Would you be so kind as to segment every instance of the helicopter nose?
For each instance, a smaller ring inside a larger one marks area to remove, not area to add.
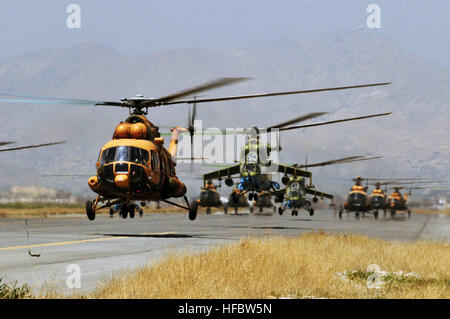
[[[120,175],[116,175],[114,181],[116,186],[123,188],[125,188],[129,187],[129,180],[128,176],[123,174],[118,174]]]

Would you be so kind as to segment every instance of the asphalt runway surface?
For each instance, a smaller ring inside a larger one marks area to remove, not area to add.
[[[66,282],[69,275],[68,266],[72,264],[78,265],[81,273],[81,287],[74,292],[87,291],[119,271],[130,272],[135,268],[158,260],[169,253],[182,251],[195,252],[250,236],[296,236],[304,232],[312,232],[320,230],[332,233],[355,233],[388,240],[414,241],[419,240],[432,240],[450,242],[450,217],[439,215],[422,215],[413,213],[410,220],[405,213],[399,213],[394,218],[381,216],[376,221],[371,214],[355,221],[354,215],[344,215],[342,220],[338,219],[337,214],[331,210],[321,210],[311,217],[304,211],[300,211],[298,216],[294,217],[285,212],[283,216],[276,214],[255,214],[251,215],[244,211],[237,215],[231,214],[226,215],[220,212],[209,215],[200,213],[195,221],[190,221],[185,213],[146,213],[143,218],[123,219],[117,216],[111,218],[107,215],[99,215],[92,223],[83,215],[28,219],[29,244],[27,237],[27,229],[24,218],[0,218],[0,277],[5,277],[7,282],[16,281],[31,284],[36,290],[46,285],[55,285],[67,294],[74,291],[68,288]],[[35,255],[39,253],[40,257],[30,257],[29,252]]]

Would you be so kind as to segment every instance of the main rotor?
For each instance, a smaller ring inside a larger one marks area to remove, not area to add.
[[[212,98],[205,98],[197,99],[198,93],[217,88],[226,86],[246,80],[250,78],[238,77],[225,77],[213,80],[200,85],[158,98],[146,98],[142,95],[137,95],[131,98],[122,98],[118,101],[106,101],[79,99],[60,98],[40,96],[27,95],[12,93],[0,92],[1,96],[11,97],[11,99],[0,99],[0,103],[22,103],[45,104],[63,104],[125,107],[129,109],[129,113],[133,115],[147,115],[149,107],[150,108],[178,104],[192,104],[235,100],[286,95],[310,93],[351,89],[368,87],[383,86],[390,84],[390,82],[377,83],[347,86],[293,91],[288,91],[265,93],[242,95],[228,96]]]

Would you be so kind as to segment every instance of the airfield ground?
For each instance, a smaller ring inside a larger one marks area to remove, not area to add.
[[[299,216],[262,214],[250,215],[244,211],[237,215],[225,215],[219,211],[211,215],[199,214],[197,221],[190,221],[185,214],[156,213],[125,220],[102,215],[92,222],[83,215],[70,215],[57,218],[28,218],[29,245],[24,218],[0,218],[0,276],[10,281],[32,284],[34,296],[71,296],[108,297],[104,290],[96,290],[105,285],[112,285],[110,291],[118,297],[134,297],[113,289],[123,287],[120,282],[132,285],[134,280],[149,280],[166,266],[174,265],[174,269],[166,269],[167,276],[173,276],[169,288],[179,280],[181,292],[186,283],[185,278],[205,278],[205,274],[217,273],[216,280],[204,285],[223,286],[219,276],[242,276],[242,270],[261,277],[266,273],[281,279],[279,283],[261,280],[261,287],[239,288],[244,298],[251,296],[250,289],[259,297],[308,297],[439,297],[450,298],[449,287],[450,217],[445,215],[413,214],[411,220],[404,214],[375,220],[371,214],[356,221],[353,215],[345,215],[341,221],[332,210],[321,210],[311,217],[304,211]],[[366,290],[367,268],[370,264],[377,264],[383,270],[391,272],[411,272],[419,277],[404,278],[390,277],[395,285],[387,290]],[[66,284],[68,265],[77,264],[81,271],[81,288],[69,289]],[[193,290],[191,295],[182,293],[179,297],[195,296],[213,298],[236,296],[236,290],[218,291],[206,290],[206,295],[199,295]],[[260,256],[261,262],[241,259],[246,254],[254,259]],[[136,284],[130,293],[143,297]],[[219,250],[217,246],[231,243],[233,245]],[[145,296],[171,297],[163,293]],[[172,257],[173,253],[187,255],[187,257]],[[28,248],[32,254],[40,254],[40,257],[29,257]],[[296,286],[285,284],[290,277]],[[325,289],[327,280],[331,280],[329,290]],[[361,237],[342,234],[354,234],[371,237]],[[207,267],[206,259],[211,261],[211,267]],[[198,254],[194,259],[190,254]],[[148,268],[149,263],[156,268]],[[322,233],[337,234],[331,236]],[[281,291],[283,285],[288,288]]]

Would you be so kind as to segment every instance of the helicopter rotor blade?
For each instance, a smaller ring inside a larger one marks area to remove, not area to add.
[[[82,178],[90,177],[97,174],[94,173],[89,175],[79,174],[45,174],[39,176],[41,177],[65,177]]]
[[[247,95],[229,96],[216,98],[200,99],[196,101],[198,103],[225,101],[233,100],[254,98],[265,97],[277,96],[297,94],[311,93],[329,91],[341,90],[359,88],[367,87],[382,86],[391,84],[391,82],[385,82],[383,83],[379,83],[359,85],[348,86],[327,88],[319,89],[306,90],[294,91],[288,91],[268,93],[254,94]],[[166,102],[161,104],[166,105],[186,103],[190,104],[195,102],[193,100],[182,100],[180,101]]]
[[[239,82],[244,81],[250,79],[243,77],[230,77],[226,78],[219,78],[209,82],[187,89],[159,98],[151,100],[163,104],[167,104],[172,101],[177,100],[181,98],[189,96],[194,95],[201,92],[217,88],[230,85]],[[195,104],[195,99],[191,102]]]
[[[418,184],[429,183],[443,183],[448,181],[440,180],[420,181],[402,182],[397,181],[393,180],[395,181],[378,182],[381,184],[379,185],[389,185],[393,184],[398,185]],[[370,184],[373,185],[375,184]]]
[[[328,161],[318,163],[310,164],[303,166],[300,165],[300,167],[314,167],[332,165],[336,164],[349,163],[361,161],[376,159],[382,158],[382,156],[367,157],[367,158],[363,156],[349,156],[349,157]]]
[[[46,144],[31,145],[19,147],[4,149],[0,149],[0,152],[12,151],[26,149],[33,148],[37,148],[42,147],[55,145],[62,144],[66,143],[66,141],[59,141],[61,142],[44,143]]]
[[[381,113],[363,116],[350,118],[343,119],[330,121],[322,122],[315,123],[302,125],[289,127],[285,127],[278,129],[281,131],[291,130],[310,127],[325,125],[338,123],[343,122],[358,120],[369,118],[385,116],[392,114],[394,112],[389,112],[387,113]]]
[[[281,123],[276,125],[271,126],[266,128],[268,130],[285,127],[285,126],[297,123],[311,119],[317,117],[330,113],[328,112],[312,112],[292,119]]]
[[[296,94],[310,93],[350,89],[388,85],[392,83],[390,82],[356,85],[318,89],[294,91],[288,91],[268,93],[244,95],[219,97],[220,98],[192,99],[174,101],[177,99],[188,96],[194,95],[203,91],[228,85],[241,81],[249,79],[247,78],[230,78],[220,78],[195,87],[156,99],[143,99],[141,100],[125,99],[119,102],[109,101],[102,101],[82,99],[74,99],[50,97],[18,94],[12,93],[0,92],[0,95],[16,98],[17,99],[0,99],[0,103],[21,103],[44,104],[60,104],[83,105],[108,106],[127,107],[137,109],[176,104],[188,104],[210,102],[233,100],[277,96]]]
[[[0,142],[0,146],[3,146],[13,144],[17,142],[8,141],[4,141],[6,142]]]

